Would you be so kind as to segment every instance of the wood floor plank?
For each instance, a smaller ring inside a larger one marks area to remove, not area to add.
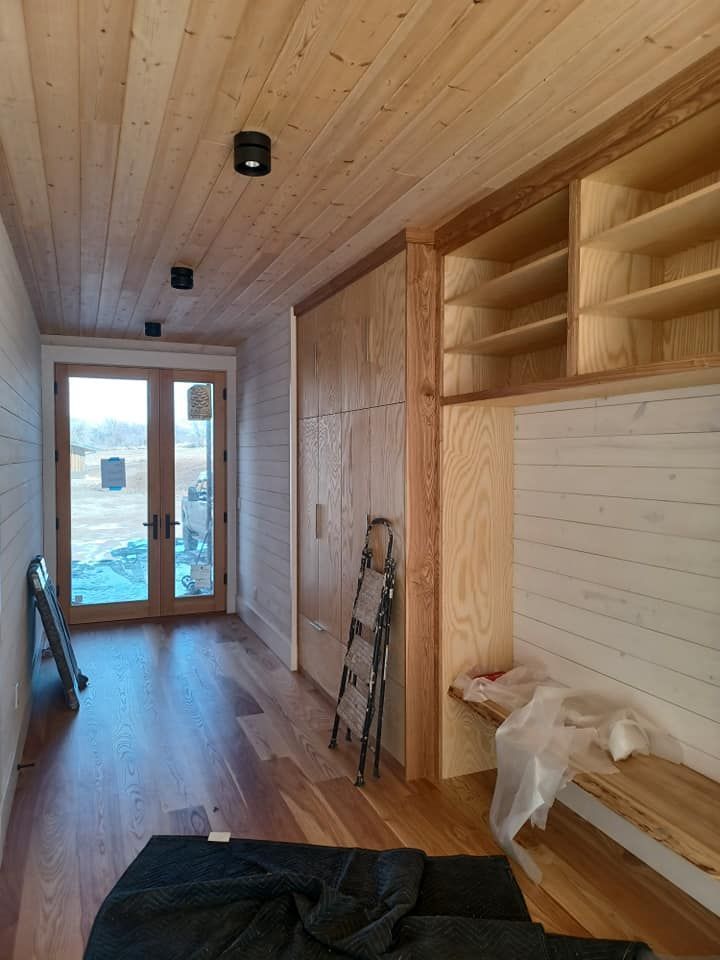
[[[43,660],[37,672],[33,712],[22,761],[32,765],[21,770],[0,878],[0,957],[4,960],[55,960],[80,956],[101,900],[152,834],[203,834],[220,829],[239,837],[385,848],[407,845],[441,855],[461,852],[478,855],[499,853],[487,823],[494,781],[492,771],[433,784],[426,781],[405,782],[399,765],[384,756],[379,780],[369,777],[362,791],[353,786],[358,744],[339,743],[337,751],[326,748],[335,704],[305,677],[288,672],[243,622],[233,617],[211,616],[75,630],[77,660],[91,679],[77,716],[65,710],[53,662]],[[645,939],[660,953],[701,956],[711,954],[720,940],[720,921],[560,804],[552,812],[546,832],[523,829],[519,841],[530,848],[545,872],[542,885],[535,885],[517,868],[515,872],[533,919],[557,934]]]

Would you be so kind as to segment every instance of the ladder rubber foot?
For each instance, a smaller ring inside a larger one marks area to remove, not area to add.
[[[361,787],[365,785],[365,781],[363,776],[359,773],[356,777],[355,784],[356,787]]]
[[[336,749],[337,747],[337,741],[334,737],[328,745],[329,750],[330,749]]]
[[[377,768],[373,770],[373,775],[375,779],[380,779],[380,773],[378,769]]]

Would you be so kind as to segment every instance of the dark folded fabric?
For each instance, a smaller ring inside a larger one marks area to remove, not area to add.
[[[345,957],[364,959],[424,960],[446,957],[461,960],[636,960],[638,944],[547,936],[541,926],[531,922],[520,890],[504,857],[427,857],[422,851],[407,849],[380,851],[244,840],[216,844],[199,837],[154,837],[122,876],[99,909],[85,953],[85,960],[233,960]]]

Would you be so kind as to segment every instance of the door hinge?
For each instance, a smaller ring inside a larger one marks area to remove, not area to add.
[[[228,515],[226,510],[223,515],[223,520],[226,525],[228,520]]]
[[[59,461],[59,451],[57,449],[54,451],[54,455],[55,461],[57,464]]]
[[[223,581],[224,585],[227,585],[228,581],[227,573],[225,573],[223,577]]]
[[[226,462],[227,462],[227,450],[224,450],[223,453],[223,461]]]
[[[59,389],[58,382],[56,381],[54,381],[54,394],[57,395],[58,395]]]
[[[222,393],[222,398],[223,400],[227,400],[227,388],[223,388]]]

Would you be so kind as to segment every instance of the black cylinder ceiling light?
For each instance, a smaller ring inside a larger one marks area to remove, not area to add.
[[[269,174],[271,167],[271,140],[269,136],[261,132],[255,131],[242,131],[234,135],[234,168],[236,172],[252,177],[260,177]]]
[[[192,268],[180,265],[171,266],[171,288],[181,290],[189,290],[193,289],[194,283],[194,273]]]

